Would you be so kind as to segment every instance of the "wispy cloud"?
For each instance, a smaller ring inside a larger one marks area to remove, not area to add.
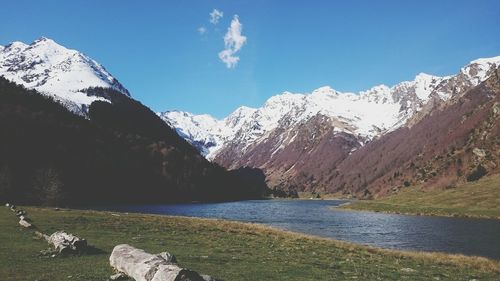
[[[202,26],[197,29],[197,30],[200,35],[202,35],[206,33],[207,32],[207,28],[206,28],[203,26]]]
[[[238,15],[234,15],[230,25],[228,28],[227,32],[224,37],[225,49],[219,53],[219,57],[221,61],[225,63],[227,68],[234,68],[237,64],[239,60],[239,57],[235,55],[242,47],[247,41],[247,37],[242,34],[242,24],[240,23]]]
[[[209,22],[215,25],[216,25],[223,16],[223,12],[218,10],[214,8],[212,12],[209,14],[210,16]]]

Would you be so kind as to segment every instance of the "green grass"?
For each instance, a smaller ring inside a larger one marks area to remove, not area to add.
[[[430,215],[453,216],[476,217],[483,217],[500,219],[500,174],[484,178],[476,182],[467,183],[455,188],[427,191],[417,187],[408,188],[395,195],[385,198],[373,200],[357,201],[342,207],[346,209],[378,211],[409,214]]]
[[[46,242],[36,238],[32,230],[22,229],[13,213],[5,207],[0,207],[0,280],[104,280],[112,274],[108,259],[114,246],[121,243],[127,243],[153,253],[168,251],[176,255],[180,265],[214,277],[221,280],[411,280],[500,280],[500,262],[487,259],[434,253],[408,253],[377,249],[277,230],[259,225],[214,220],[135,214],[115,214],[108,212],[69,210],[56,210],[43,208],[25,208],[37,227],[46,234],[62,229],[88,239],[89,244],[103,251],[97,254],[52,258],[39,256],[39,251],[47,248]]]

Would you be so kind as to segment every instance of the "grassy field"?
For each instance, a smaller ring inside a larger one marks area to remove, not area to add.
[[[153,253],[168,251],[176,255],[180,265],[214,277],[220,280],[411,280],[500,280],[500,262],[486,259],[453,255],[422,253],[407,253],[376,249],[276,230],[263,226],[214,220],[134,214],[116,214],[105,212],[35,208],[25,208],[37,227],[46,234],[62,229],[86,238],[89,244],[101,250],[96,253],[86,255],[51,258],[39,255],[39,251],[47,248],[46,242],[36,238],[32,230],[22,229],[13,213],[5,207],[0,207],[0,280],[106,280],[112,273],[108,259],[113,246],[122,243],[127,243]]]
[[[346,209],[377,211],[410,214],[435,215],[450,216],[483,217],[500,219],[500,174],[484,178],[476,182],[468,183],[458,187],[443,190],[425,191],[419,188],[408,188],[395,195],[385,198],[373,200],[361,201],[357,201],[342,207]]]

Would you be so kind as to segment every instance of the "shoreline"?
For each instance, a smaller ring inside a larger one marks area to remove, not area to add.
[[[500,261],[500,257],[490,250],[478,250],[466,251],[467,246],[465,242],[460,243],[455,247],[437,247],[433,246],[428,242],[416,242],[412,247],[400,246],[386,246],[393,242],[412,243],[401,238],[394,237],[392,240],[386,240],[375,237],[370,239],[360,239],[352,238],[360,234],[355,232],[346,236],[330,231],[313,231],[317,227],[322,227],[329,224],[324,223],[321,225],[311,225],[307,227],[295,227],[292,221],[287,226],[280,225],[279,220],[274,219],[268,220],[265,216],[250,218],[227,215],[217,215],[214,211],[219,207],[205,207],[209,210],[205,215],[205,210],[201,213],[189,211],[181,211],[185,208],[180,207],[179,211],[163,211],[161,207],[155,208],[134,208],[132,205],[124,208],[106,208],[89,209],[93,211],[104,211],[119,214],[121,213],[147,215],[166,217],[173,217],[241,223],[248,223],[252,225],[257,225],[269,227],[277,230],[294,233],[299,233],[308,236],[330,239],[336,241],[344,241],[351,244],[405,252],[422,251],[432,253],[440,252],[446,254],[456,254],[468,256],[478,256]],[[320,206],[318,212],[323,213],[332,211],[353,212],[352,216],[366,216],[361,214],[356,215],[356,212],[377,213],[372,211],[366,210],[349,209],[348,207],[354,201],[344,201],[332,203],[315,200],[293,199],[274,199],[275,203],[269,202],[271,204],[282,204],[294,206],[307,206],[309,201],[314,206]],[[460,220],[448,221],[455,225],[469,222]],[[385,212],[381,212],[379,216],[383,217],[383,214],[410,215]],[[314,220],[316,217],[308,218]],[[469,218],[474,220],[478,218]],[[479,218],[484,220],[488,218]]]
[[[403,251],[379,248],[289,231],[266,225],[217,219],[108,211],[23,207],[38,228],[48,233],[62,229],[85,238],[90,245],[100,250],[101,254],[51,258],[37,256],[38,251],[47,247],[45,242],[35,239],[31,230],[20,229],[13,214],[4,207],[0,212],[0,248],[0,279],[8,281],[40,279],[49,280],[67,280],[70,275],[72,280],[102,280],[110,276],[112,271],[109,265],[109,253],[116,244],[127,243],[152,253],[168,251],[177,256],[180,265],[224,280],[347,280],[357,279],[364,280],[429,280],[436,276],[447,276],[445,280],[469,280],[475,278],[482,280],[497,280],[500,276],[500,261],[486,258],[434,252]],[[75,262],[81,266],[75,267]]]
[[[458,218],[481,219],[496,220],[500,220],[500,216],[490,216],[471,214],[449,213],[442,213],[420,212],[407,212],[395,210],[379,210],[375,208],[370,208],[368,205],[372,203],[368,202],[363,202],[364,206],[359,207],[355,205],[360,201],[352,201],[354,202],[349,202],[338,206],[334,206],[330,208],[331,210],[342,211],[348,211],[371,212],[378,213],[393,214],[413,216],[422,216],[437,217]]]
[[[257,231],[261,230],[274,232],[297,237],[329,241],[347,248],[369,249],[373,251],[386,252],[399,255],[407,255],[412,256],[421,254],[426,255],[426,254],[431,255],[435,254],[453,257],[463,257],[475,259],[477,258],[495,262],[498,262],[500,267],[500,259],[498,260],[489,257],[469,255],[458,253],[453,253],[433,251],[404,250],[379,247],[332,238],[295,231],[283,229],[263,223],[238,221],[234,220],[215,218],[210,218],[191,216],[174,215],[134,212],[128,212],[86,209],[59,208],[59,211],[66,211],[70,212],[75,211],[81,211],[93,213],[105,213],[110,215],[119,217],[123,215],[126,216],[133,216],[154,217],[170,219],[188,220],[209,223],[222,223],[234,226],[240,226],[244,228],[252,228]],[[371,212],[373,211],[361,210],[340,209],[341,206],[351,204],[351,202],[347,202],[338,206],[330,206],[331,209],[351,211]],[[31,206],[30,208],[36,208],[45,209],[42,207],[35,207]]]

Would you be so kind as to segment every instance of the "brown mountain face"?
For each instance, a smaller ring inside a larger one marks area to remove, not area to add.
[[[449,101],[441,103],[432,111],[411,127],[403,127],[380,138],[366,145],[348,157],[338,167],[332,180],[326,180],[330,185],[330,191],[340,191],[360,197],[384,196],[407,186],[422,184],[428,188],[450,188],[459,182],[474,180],[487,173],[499,173],[500,145],[500,89],[499,68],[490,78],[476,87],[455,96]]]
[[[354,150],[359,148],[364,139],[342,131],[346,125],[337,119],[319,114],[305,122],[290,128],[285,124],[272,132],[270,136],[264,141],[257,143],[246,150],[243,154],[236,156],[232,152],[235,148],[229,147],[218,155],[215,161],[229,168],[235,168],[244,166],[257,167],[266,172],[268,185],[287,192],[294,191],[326,191],[329,187],[323,179],[330,178],[335,167],[340,163]]]
[[[346,132],[346,124],[335,118],[318,115],[302,123],[295,125],[283,124],[273,131],[267,139],[243,149],[234,144],[223,149],[214,160],[225,167],[232,168],[248,166],[262,169],[266,175],[270,186],[287,191],[341,192],[347,196],[366,198],[388,195],[410,185],[422,184],[428,188],[452,187],[457,183],[469,180],[475,180],[485,174],[499,173],[500,147],[499,131],[500,105],[500,70],[496,69],[487,80],[473,88],[466,78],[459,75],[445,84],[440,85],[426,105],[402,127],[362,146],[367,140]],[[447,102],[438,98],[439,91],[454,93]]]
[[[407,124],[411,127],[436,108],[442,106],[447,104],[442,102],[442,100],[439,96],[439,93],[450,93],[452,97],[458,96],[473,88],[479,78],[477,73],[481,71],[481,65],[477,63],[471,63],[456,75],[449,79],[445,79],[430,95],[429,100],[425,103],[420,111],[415,114],[408,120]],[[496,68],[492,67],[485,72],[486,77],[494,76]]]

